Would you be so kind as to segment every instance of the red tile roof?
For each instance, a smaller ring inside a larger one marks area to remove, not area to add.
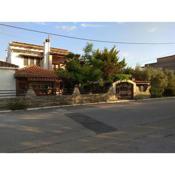
[[[28,66],[30,67],[26,67],[21,69],[16,70],[15,77],[20,77],[35,78],[56,78],[54,79],[58,78],[54,71],[52,70],[45,69],[38,66]]]

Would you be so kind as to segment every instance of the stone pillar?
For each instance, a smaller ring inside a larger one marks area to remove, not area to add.
[[[75,85],[74,90],[72,95],[73,99],[73,104],[79,104],[81,101],[81,96],[80,91],[77,85],[76,87]]]
[[[109,102],[112,101],[110,102],[115,101],[117,100],[116,94],[115,87],[113,84],[108,91],[107,94],[107,101]]]
[[[37,96],[36,95],[31,85],[29,85],[29,89],[28,89],[26,94],[25,97],[29,98],[33,97]]]

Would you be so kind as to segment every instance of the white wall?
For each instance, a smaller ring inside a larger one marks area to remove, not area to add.
[[[0,67],[0,96],[4,95],[1,93],[8,93],[7,89],[8,90],[14,90],[12,91],[8,91],[11,93],[15,94],[16,92],[16,81],[14,77],[14,74],[16,69],[14,68],[12,68]],[[7,91],[4,91],[5,90]]]
[[[11,63],[19,66],[19,68],[23,68],[24,66],[24,62],[23,58],[19,57],[17,53],[13,53],[12,51],[11,56]]]
[[[7,58],[7,62],[13,64],[17,65],[19,68],[23,68],[27,66],[25,65],[24,64],[24,58],[20,57],[18,53],[11,52],[8,56]],[[28,60],[28,66],[31,65],[30,62],[30,60]],[[36,65],[36,59],[34,59],[34,65]]]

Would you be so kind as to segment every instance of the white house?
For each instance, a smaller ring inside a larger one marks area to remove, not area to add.
[[[27,43],[13,41],[9,43],[7,53],[6,62],[0,61],[0,97],[18,94],[21,94],[29,88],[29,84],[33,89],[37,90],[41,87],[48,87],[53,89],[53,93],[60,88],[60,81],[55,74],[55,69],[64,68],[66,57],[69,53],[68,50],[50,47],[50,39],[46,39],[43,45],[38,45]]]
[[[6,61],[9,63],[17,65],[21,68],[29,66],[36,65],[42,67],[46,69],[57,69],[64,66],[65,58],[66,55],[68,55],[69,51],[64,49],[54,48],[50,47],[50,40],[48,39],[47,38],[44,42],[43,46],[41,45],[37,45],[28,43],[18,42],[14,41],[10,43],[9,44],[8,48]]]

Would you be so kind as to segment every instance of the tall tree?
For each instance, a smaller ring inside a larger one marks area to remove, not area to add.
[[[123,68],[126,66],[125,60],[123,58],[120,62],[118,54],[119,52],[114,46],[113,48],[108,50],[107,48],[100,50],[99,49],[95,50],[93,49],[93,45],[89,43],[88,43],[84,49],[83,48],[84,53],[83,54],[79,59],[77,55],[73,54],[72,53],[67,56],[67,59],[65,69],[62,69],[58,70],[58,73],[59,77],[63,79],[63,81],[70,85],[81,84],[81,86],[88,85],[92,86],[91,85],[95,83],[99,83],[101,87],[105,82],[113,82],[115,79],[117,74],[122,73]]]
[[[119,62],[119,57],[118,55],[119,51],[115,48],[117,47],[114,47],[111,49],[104,48],[104,50],[100,50],[98,49],[92,52],[93,53],[91,57],[90,56],[89,64],[94,67],[94,68],[99,69],[102,71],[102,79],[105,81],[111,81],[111,82],[115,80],[115,76],[119,73],[121,73],[123,69],[126,65],[125,59],[123,59],[120,61]]]

